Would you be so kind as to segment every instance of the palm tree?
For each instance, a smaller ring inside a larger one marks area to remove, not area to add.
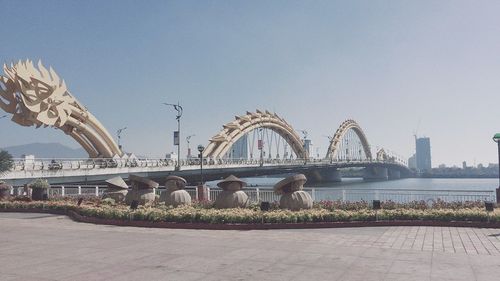
[[[6,151],[2,150],[0,150],[0,175],[8,171],[12,168],[13,164],[12,156]]]

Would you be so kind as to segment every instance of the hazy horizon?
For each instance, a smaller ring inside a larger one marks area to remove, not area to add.
[[[500,132],[496,108],[500,103],[500,1],[311,1],[151,1],[146,5],[137,1],[0,1],[4,12],[0,20],[3,27],[0,62],[5,63],[28,58],[52,66],[65,81],[71,93],[93,113],[115,137],[116,129],[127,126],[122,139],[125,150],[158,158],[177,149],[173,146],[172,133],[176,128],[175,111],[161,104],[180,102],[184,109],[182,120],[183,152],[186,148],[185,135],[197,134],[191,141],[192,147],[205,143],[235,116],[259,109],[279,113],[297,130],[305,129],[322,154],[326,153],[328,138],[345,119],[355,119],[363,128],[372,147],[382,146],[409,158],[415,151],[414,134],[431,138],[432,166],[441,164],[461,166],[463,160],[469,165],[497,163],[497,146],[492,140],[493,133]],[[74,148],[79,145],[59,130],[19,126],[6,118],[0,119],[1,147],[37,142],[58,142]]]

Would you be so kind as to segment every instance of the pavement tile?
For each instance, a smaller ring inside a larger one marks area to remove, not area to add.
[[[500,273],[500,238],[498,229],[485,229],[430,227],[371,227],[361,228],[248,231],[221,231],[141,228],[105,226],[74,222],[63,216],[31,214],[0,213],[0,224],[2,228],[2,239],[0,243],[0,280],[80,281],[125,280],[343,280],[496,280]]]
[[[376,271],[360,270],[349,270],[335,280],[350,281],[364,281],[368,280],[373,281],[381,281],[385,280],[385,278],[386,274],[381,272]]]
[[[384,281],[403,281],[401,280],[408,281],[430,281],[431,279],[431,277],[427,275],[404,274],[393,273],[389,273],[384,277]]]
[[[440,263],[450,264],[461,265],[469,265],[470,261],[469,262],[469,257],[467,254],[463,253],[445,253],[436,252],[432,253],[432,260],[433,264]]]
[[[411,250],[402,250],[396,255],[395,259],[403,261],[411,261],[421,263],[431,263],[433,253],[432,252],[428,252]]]
[[[473,268],[468,265],[433,262],[432,266],[431,275],[431,279],[436,280],[474,280],[475,278],[474,273],[472,269]]]
[[[412,261],[395,260],[389,270],[389,273],[403,274],[416,275],[429,275],[431,271],[431,265],[426,263],[424,264],[413,261]]]

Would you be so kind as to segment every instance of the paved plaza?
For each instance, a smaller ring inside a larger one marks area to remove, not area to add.
[[[233,280],[465,280],[500,280],[500,229],[485,229],[434,227],[379,227],[332,229],[232,231],[157,229],[93,225],[74,222],[64,216],[41,214],[0,213],[0,280]]]

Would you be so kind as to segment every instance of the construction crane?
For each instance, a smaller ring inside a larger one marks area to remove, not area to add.
[[[308,133],[306,130],[299,130],[303,135],[305,141],[307,139]]]
[[[415,143],[418,137],[418,131],[420,126],[421,120],[421,118],[419,118],[416,129],[415,130],[413,134],[415,139]]]
[[[190,158],[191,156],[190,141],[191,137],[196,136],[195,134],[191,134],[193,135],[189,135],[186,137],[187,147],[188,151],[187,158]]]

